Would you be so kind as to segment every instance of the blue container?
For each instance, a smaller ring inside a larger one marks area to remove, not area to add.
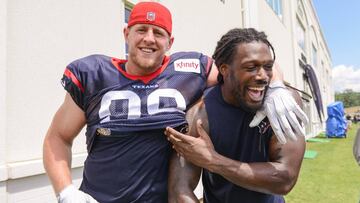
[[[327,137],[346,137],[347,122],[344,116],[344,107],[342,102],[338,101],[331,103],[327,108],[328,118],[326,121],[326,133]]]

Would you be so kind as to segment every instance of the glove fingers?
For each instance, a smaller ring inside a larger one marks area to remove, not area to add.
[[[280,123],[281,128],[282,128],[286,136],[287,137],[291,139],[292,140],[297,140],[297,139],[293,131],[293,130],[290,125],[289,122],[290,119],[284,115],[280,117],[281,122]]]
[[[273,131],[278,140],[281,144],[285,144],[286,142],[286,140],[281,128],[280,125],[279,121],[278,121],[276,116],[273,116],[276,114],[271,112],[274,112],[274,109],[268,105],[265,105],[265,110]]]
[[[266,117],[266,115],[264,111],[265,110],[261,110],[257,111],[255,115],[249,125],[249,127],[253,127],[258,126],[261,121]]]
[[[297,135],[299,135],[299,131],[301,133],[300,128],[301,130],[301,125],[297,119],[293,111],[298,106],[292,96],[288,97],[285,97],[282,101],[285,109],[285,118],[282,118],[282,125],[283,129],[288,137],[293,140],[297,140],[296,134]]]
[[[288,112],[289,115],[288,115],[290,123],[294,130],[296,135],[299,136],[305,136],[305,131],[301,124],[298,121],[295,114],[292,112]]]
[[[308,124],[309,121],[305,113],[304,112],[296,102],[293,97],[289,97],[285,100],[288,103],[287,108],[288,112],[294,112],[299,119],[304,123],[304,125]]]
[[[274,97],[274,102],[280,125],[286,137],[288,137],[293,140],[296,140],[296,137],[289,123],[287,116],[288,114],[287,115],[288,110],[285,104],[281,99],[276,97],[275,99]],[[291,102],[290,103],[291,105]]]
[[[295,107],[296,108],[294,112],[299,119],[305,124],[303,125],[307,125],[309,122],[309,120],[307,116],[297,104]]]
[[[281,99],[277,97],[276,97],[274,98],[273,99],[273,105],[275,108],[277,115],[280,117],[284,115],[285,115],[286,109],[287,111],[286,107]]]
[[[305,136],[305,132],[301,124],[296,117],[295,113],[296,114],[299,114],[301,118],[304,118],[305,116],[305,121],[307,120],[306,116],[299,106],[292,97],[286,97],[288,98],[284,98],[283,102],[286,109],[286,115],[288,122],[290,122],[292,129],[290,129],[292,133],[293,134],[300,136],[300,135]],[[296,136],[292,138],[295,138],[295,139],[292,140],[296,140],[296,137]]]

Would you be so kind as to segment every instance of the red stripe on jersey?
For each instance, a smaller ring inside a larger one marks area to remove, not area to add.
[[[66,67],[64,74],[66,76],[72,80],[72,81],[81,91],[82,92],[84,93],[84,89],[81,83],[80,82],[72,72],[67,68]]]
[[[170,57],[166,56],[165,56],[161,67],[159,68],[154,72],[148,75],[143,76],[133,75],[130,74],[123,70],[120,65],[123,64],[124,64],[128,61],[126,60],[121,60],[116,58],[112,58],[111,60],[113,65],[126,77],[132,80],[140,80],[144,83],[146,84],[153,79],[163,72],[167,66],[170,60]]]

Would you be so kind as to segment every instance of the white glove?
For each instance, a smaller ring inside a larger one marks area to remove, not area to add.
[[[254,127],[256,126],[267,116],[270,122],[272,128],[277,138],[280,143],[285,144],[286,142],[286,137],[287,137],[293,140],[297,140],[295,135],[300,136],[305,136],[305,131],[304,129],[297,119],[296,116],[306,125],[308,123],[308,119],[305,113],[301,109],[295,101],[292,95],[286,88],[282,81],[273,81],[269,86],[262,109],[258,111],[251,122],[249,126]]]
[[[59,194],[57,198],[59,203],[99,203],[95,199],[88,194],[85,193],[75,188],[75,186],[71,184],[63,189]]]

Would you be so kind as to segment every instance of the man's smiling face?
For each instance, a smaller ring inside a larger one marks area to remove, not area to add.
[[[261,108],[263,103],[266,91],[272,76],[272,67],[274,62],[268,45],[262,42],[256,41],[249,43],[242,43],[237,46],[236,53],[231,64],[225,64],[220,67],[220,71],[224,79],[224,85],[222,86],[222,90],[225,101],[236,106],[242,107],[244,110],[254,112]]]

